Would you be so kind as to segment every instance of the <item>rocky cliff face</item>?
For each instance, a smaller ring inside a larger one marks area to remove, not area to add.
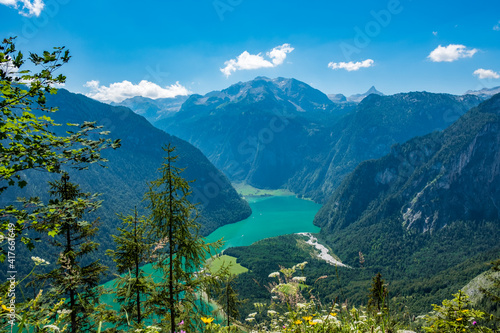
[[[347,114],[329,129],[326,141],[327,145],[314,156],[307,156],[305,160],[309,162],[306,166],[289,180],[289,187],[295,192],[323,203],[335,190],[346,176],[360,163],[367,160],[379,158],[390,152],[391,146],[398,143],[402,143],[414,137],[445,129],[449,126],[472,107],[480,103],[480,99],[474,96],[456,96],[444,94],[435,94],[423,92],[414,92],[385,96],[371,95],[364,99],[353,112]]]
[[[317,215],[315,222],[330,231],[342,229],[361,221],[375,223],[391,217],[399,220],[404,228],[425,232],[438,230],[455,221],[500,221],[500,94],[474,108],[443,132],[437,132],[393,147],[390,154],[380,159],[362,163],[353,173],[349,175],[328,202]]]
[[[448,136],[449,143],[461,146],[453,150],[453,156],[448,152],[438,152],[430,165],[423,169],[430,174],[425,178],[427,183],[419,182],[420,189],[413,199],[402,208],[402,215],[403,223],[408,228],[416,228],[423,231],[434,230],[458,220],[500,220],[500,125],[497,112],[496,119],[491,112],[491,121],[485,123],[473,133],[468,134],[467,141],[460,145],[458,137],[456,142]],[[414,193],[419,187],[414,187]],[[495,105],[491,102],[490,107]],[[480,109],[484,110],[484,106]]]

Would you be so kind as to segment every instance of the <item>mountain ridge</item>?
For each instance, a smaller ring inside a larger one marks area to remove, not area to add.
[[[424,197],[442,197],[446,194],[427,194],[428,191],[442,191],[454,186],[464,186],[463,181],[466,166],[471,166],[472,154],[479,151],[473,149],[473,145],[485,144],[487,151],[497,151],[491,158],[491,173],[479,173],[477,169],[468,170],[469,182],[474,183],[471,178],[485,186],[495,193],[494,197],[500,198],[500,193],[496,192],[490,183],[500,185],[500,154],[500,144],[498,124],[500,104],[500,94],[472,109],[447,129],[442,132],[435,132],[423,137],[418,137],[392,147],[391,153],[377,160],[366,161],[362,163],[350,174],[325,206],[319,211],[316,222],[322,220],[321,226],[326,227],[329,223],[325,224],[325,214],[327,210],[341,212],[332,207],[343,201],[341,197],[358,186],[357,179],[363,179],[362,173],[366,172],[371,181],[362,183],[368,190],[364,193],[370,193],[369,198],[358,192],[360,199],[355,201],[355,206],[348,208],[342,216],[329,212],[327,220],[344,227],[363,217],[364,212],[369,206],[385,204],[375,214],[388,214],[384,207],[406,200],[405,206],[401,206],[403,223],[409,227],[418,227],[425,231],[440,228],[453,218],[474,219],[474,213],[469,209],[460,207],[466,205],[465,194],[453,199],[448,198],[448,202],[453,202],[453,206],[447,209],[450,219],[443,222],[437,222],[441,217],[431,218],[436,214],[423,213],[431,208],[425,202]],[[492,217],[500,218],[498,209],[500,202],[487,204],[491,199],[484,196],[479,197],[475,191],[473,197],[468,198],[478,204],[482,201],[488,208],[484,207],[483,212],[497,211]],[[399,189],[390,198],[386,193],[392,189]],[[484,162],[489,161],[488,155],[482,155]],[[485,213],[484,219],[490,218],[492,213]],[[429,175],[422,178],[426,171]],[[483,110],[495,110],[490,113]],[[484,139],[490,133],[489,140]],[[452,159],[453,155],[459,157]],[[479,192],[479,188],[473,187]]]
[[[474,96],[459,96],[421,92],[404,93],[388,96],[371,94],[359,103],[334,103],[326,95],[304,83],[294,79],[258,77],[254,80],[235,84],[223,90],[211,92],[203,96],[191,95],[174,116],[156,122],[155,126],[180,137],[200,148],[208,158],[234,182],[245,182],[257,188],[270,189],[284,188],[322,203],[355,166],[363,160],[380,157],[389,152],[391,145],[408,140],[413,136],[426,134],[432,131],[444,129],[470,108],[480,103],[481,99]]]

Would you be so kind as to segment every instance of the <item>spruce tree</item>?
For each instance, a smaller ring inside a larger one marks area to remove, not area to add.
[[[231,274],[226,274],[228,275],[223,276],[223,283],[221,291],[218,302],[219,304],[224,310],[226,318],[226,326],[230,327],[231,323],[231,319],[236,320],[240,316],[239,312],[238,307],[242,302],[239,300],[237,291],[235,290],[233,286],[236,276]]]
[[[387,298],[388,294],[388,290],[382,277],[380,271],[377,275],[372,278],[372,284],[370,290],[369,298],[368,303],[368,308],[375,311],[379,311],[383,309],[387,309],[388,307]]]
[[[199,234],[200,225],[197,221],[197,212],[195,207],[188,199],[190,195],[190,183],[180,176],[184,170],[175,165],[179,157],[174,154],[175,148],[170,145],[164,149],[167,155],[159,171],[160,177],[150,183],[145,199],[151,212],[150,216],[152,241],[155,245],[153,250],[154,266],[162,274],[162,279],[156,286],[156,292],[152,300],[156,306],[155,311],[159,319],[159,325],[174,333],[180,320],[184,321],[184,327],[194,332],[199,323],[197,313],[200,295],[207,286],[207,281],[212,278],[200,271],[208,255],[218,244],[207,244]]]
[[[96,220],[88,222],[82,219],[84,214],[92,212],[100,206],[101,202],[96,200],[96,196],[81,192],[78,185],[70,182],[68,174],[64,173],[59,181],[49,182],[51,189],[50,193],[55,199],[50,200],[48,207],[54,207],[61,210],[56,214],[52,213],[48,215],[50,219],[43,224],[49,224],[50,228],[59,229],[59,235],[54,238],[52,244],[61,250],[57,263],[57,268],[42,276],[50,282],[52,286],[51,292],[56,298],[67,297],[67,301],[62,307],[71,311],[70,318],[70,332],[74,333],[86,331],[95,324],[91,319],[99,300],[99,292],[98,288],[100,277],[107,269],[98,260],[90,262],[90,257],[99,245],[91,240],[98,230]]]
[[[137,209],[134,209],[134,216],[121,216],[122,223],[123,227],[118,228],[119,234],[113,236],[116,245],[116,250],[108,250],[107,252],[113,259],[116,264],[118,273],[123,274],[116,279],[115,290],[117,297],[117,301],[120,305],[119,326],[126,325],[133,326],[133,322],[140,325],[143,320],[149,316],[150,310],[149,303],[145,299],[149,298],[154,287],[154,283],[151,275],[146,275],[140,266],[144,265],[150,258],[151,247],[148,241],[148,230],[149,224],[147,219],[143,217],[138,217]]]

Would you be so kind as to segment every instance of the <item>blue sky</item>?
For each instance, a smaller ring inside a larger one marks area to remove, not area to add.
[[[257,76],[278,77],[291,77],[301,80],[326,93],[341,93],[349,95],[366,91],[373,85],[386,94],[411,91],[443,92],[461,94],[470,89],[475,90],[500,85],[500,4],[497,0],[459,1],[416,0],[352,1],[321,0],[301,1],[223,0],[138,1],[93,0],[0,0],[0,37],[18,36],[18,48],[24,51],[38,52],[56,46],[66,46],[74,57],[61,70],[68,78],[65,88],[71,91],[83,93],[101,100],[118,101],[128,96],[166,97],[174,94],[204,93],[225,88],[239,81],[251,80]]]

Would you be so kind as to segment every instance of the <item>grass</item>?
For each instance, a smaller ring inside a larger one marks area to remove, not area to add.
[[[240,265],[240,264],[236,262],[237,258],[231,256],[225,255],[223,255],[217,258],[211,259],[210,258],[209,269],[211,272],[215,272],[219,270],[222,265],[229,266],[229,270],[231,274],[238,275],[244,273],[248,271],[248,269]]]
[[[241,196],[246,197],[252,197],[275,196],[287,196],[294,195],[294,193],[288,190],[284,189],[259,189],[245,183],[233,183],[232,185]]]

